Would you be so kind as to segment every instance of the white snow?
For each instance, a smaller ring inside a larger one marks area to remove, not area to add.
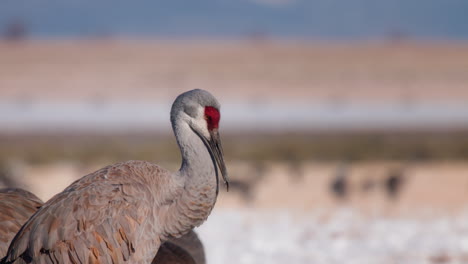
[[[378,264],[393,263],[417,264],[422,263],[468,263],[468,213],[452,217],[442,216],[429,218],[425,217],[404,218],[374,217],[358,215],[355,211],[343,209],[332,214],[321,212],[312,212],[299,215],[286,211],[230,210],[221,208],[214,211],[207,221],[197,231],[204,244],[208,264],[231,263],[245,264],[274,263],[288,264],[315,263],[331,264],[335,263],[358,264],[374,263]]]

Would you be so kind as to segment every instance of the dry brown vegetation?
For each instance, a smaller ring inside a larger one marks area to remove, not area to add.
[[[0,98],[4,100],[119,100],[123,99],[150,100],[171,98],[183,91],[195,88],[204,88],[231,99],[254,100],[302,100],[325,101],[368,100],[397,100],[468,101],[468,45],[443,43],[344,43],[340,44],[324,43],[290,42],[261,43],[214,41],[82,41],[42,41],[11,43],[0,43]]]

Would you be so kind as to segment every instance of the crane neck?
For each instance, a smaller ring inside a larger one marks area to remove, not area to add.
[[[216,169],[215,164],[205,144],[199,136],[192,130],[188,124],[184,122],[180,122],[181,124],[174,125],[174,131],[180,150],[182,158],[181,166],[179,170],[179,174],[185,177],[194,183],[197,182],[204,185],[208,184],[212,181],[216,185]]]
[[[193,228],[200,225],[206,220],[215,204],[217,196],[216,187],[217,184],[215,167],[210,154],[206,146],[196,133],[192,130],[186,122],[177,122],[172,124],[174,131],[182,156],[182,162],[180,170],[176,172],[172,176],[174,180],[183,185],[183,189],[179,194],[172,205],[167,209],[163,237],[172,236],[179,236],[184,234]]]

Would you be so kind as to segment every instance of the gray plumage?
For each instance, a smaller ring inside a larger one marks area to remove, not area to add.
[[[0,256],[2,257],[6,254],[9,244],[21,227],[37,210],[43,203],[37,196],[25,190],[17,188],[5,188],[0,190]]]
[[[225,181],[227,177],[217,128],[209,130],[205,107],[212,107],[219,110],[219,103],[211,94],[202,90],[193,90],[181,95],[175,100],[171,112],[171,120],[173,129],[182,154],[182,164],[179,171],[172,173],[154,164],[144,161],[128,161],[108,166],[78,180],[44,204],[23,226],[10,245],[7,255],[0,263],[151,263],[162,243],[168,239],[180,237],[205,221],[216,202],[218,181],[218,167]]]
[[[37,210],[43,203],[37,196],[25,190],[17,188],[5,188],[0,190],[0,257],[6,254],[9,244],[21,227]],[[202,243],[195,232],[192,230],[180,238],[171,238],[162,244],[152,263],[155,264],[205,264],[206,262]]]

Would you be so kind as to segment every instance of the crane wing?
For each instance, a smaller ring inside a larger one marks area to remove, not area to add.
[[[170,243],[174,245],[182,248],[186,250],[193,258],[197,264],[204,264],[206,263],[205,258],[205,254],[203,244],[196,233],[192,230],[186,234],[181,237],[177,238],[171,238],[165,243]]]
[[[192,255],[185,249],[169,242],[164,242],[160,247],[155,257],[151,263],[154,264],[161,264],[165,263],[178,264],[198,264]]]
[[[206,264],[203,245],[201,241],[193,230],[190,230],[188,233],[178,238],[171,237],[165,242],[161,245],[155,257],[152,262],[152,264],[166,263],[181,264]]]
[[[4,256],[6,254],[9,244],[24,223],[28,220],[30,216],[34,214],[42,204],[42,201],[30,192],[21,189],[9,188],[4,189],[0,189],[0,256]]]
[[[143,232],[142,227],[150,212],[150,197],[144,196],[149,194],[147,183],[132,175],[131,164],[124,163],[106,167],[75,182],[63,191],[55,196],[36,212],[20,230],[11,244],[7,255],[3,261],[13,264],[16,260],[37,263],[121,263],[128,260],[135,251],[137,247],[136,243]]]

